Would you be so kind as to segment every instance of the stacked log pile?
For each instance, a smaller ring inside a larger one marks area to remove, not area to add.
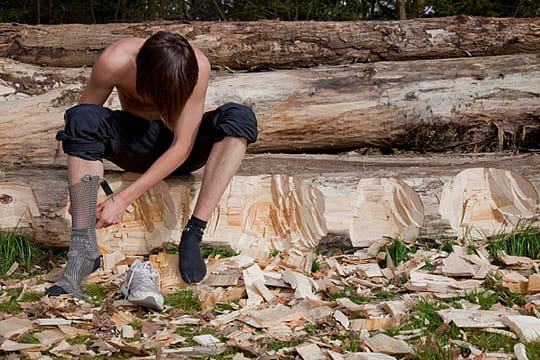
[[[494,359],[511,358],[510,352],[474,343],[472,328],[513,339],[515,357],[525,360],[532,343],[540,341],[539,254],[526,257],[493,250],[493,235],[537,225],[540,178],[540,52],[540,20],[460,17],[399,22],[333,22],[173,23],[37,26],[0,24],[0,229],[29,232],[40,245],[67,247],[70,221],[64,157],[53,136],[63,126],[63,111],[77,102],[98,53],[113,41],[128,36],[147,36],[161,29],[181,33],[206,53],[215,67],[206,103],[208,111],[229,100],[247,104],[258,114],[260,134],[208,223],[204,244],[230,247],[237,256],[208,258],[208,276],[198,286],[188,286],[179,278],[177,247],[183,226],[191,213],[203,173],[165,179],[139,198],[125,214],[122,223],[97,231],[104,264],[88,281],[109,288],[104,305],[65,297],[27,302],[26,293],[41,293],[59,277],[61,269],[31,280],[0,279],[2,302],[16,302],[25,312],[17,317],[0,314],[0,350],[38,359],[44,356],[109,356],[118,353],[161,359],[220,355],[233,350],[235,360],[246,358],[240,352],[263,358],[299,357],[303,359],[396,359],[434,347],[427,334],[453,333],[448,348],[466,349],[471,358]],[[115,298],[131,262],[148,258],[159,272],[162,291],[173,296],[179,288],[193,293],[203,313],[169,307],[152,317]],[[139,175],[123,173],[107,162],[105,176],[115,192],[130,184]],[[416,151],[416,155],[363,156],[374,147],[386,152]],[[417,304],[433,306],[433,317],[423,319]],[[115,92],[105,105],[120,108]],[[271,342],[291,342],[279,350],[270,349]],[[301,152],[349,152],[338,154],[297,154]],[[398,245],[408,253],[401,258],[394,250]],[[190,328],[197,336],[179,332],[179,328]],[[484,299],[499,294],[487,307]],[[323,249],[339,247],[337,255]],[[72,339],[86,337],[82,345]],[[29,344],[28,333],[37,339]]]

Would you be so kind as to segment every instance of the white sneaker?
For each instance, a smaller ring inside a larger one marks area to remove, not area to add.
[[[159,290],[159,275],[157,271],[153,269],[150,262],[141,262],[136,260],[131,266],[126,276],[126,280],[122,285],[121,290],[129,302],[157,310],[163,310],[164,299]]]

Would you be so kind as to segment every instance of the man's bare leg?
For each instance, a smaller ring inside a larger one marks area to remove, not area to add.
[[[66,268],[62,277],[56,285],[47,290],[48,296],[57,296],[63,294],[70,293],[77,297],[84,297],[81,284],[85,278],[99,267],[99,261],[100,253],[97,245],[95,229],[97,193],[99,183],[103,175],[103,164],[99,161],[91,161],[68,155],[68,177],[70,201],[70,209],[72,216],[72,223],[71,240]]]
[[[202,280],[206,274],[206,267],[200,253],[200,249],[199,245],[207,222],[222,196],[226,188],[237,171],[244,156],[247,147],[247,143],[246,139],[237,137],[226,137],[221,141],[213,145],[211,152],[205,167],[201,187],[195,208],[192,217],[184,229],[179,249],[180,261],[180,270],[182,277],[186,282],[191,283],[198,282]]]

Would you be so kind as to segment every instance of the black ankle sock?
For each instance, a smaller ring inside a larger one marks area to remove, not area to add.
[[[187,225],[194,225],[200,228],[203,233],[205,228],[206,228],[207,222],[208,221],[204,221],[192,215]]]
[[[207,222],[200,219],[194,216],[192,216],[183,231],[181,241],[179,246],[180,266],[180,272],[184,281],[188,283],[193,283],[201,281],[206,274],[206,266],[200,252],[200,244]]]

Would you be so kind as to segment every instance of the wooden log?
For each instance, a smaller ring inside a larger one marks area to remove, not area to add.
[[[265,68],[287,68],[325,64],[343,64],[389,60],[402,60],[507,54],[521,52],[538,52],[540,48],[540,18],[484,18],[459,16],[454,17],[400,21],[315,22],[311,21],[287,22],[281,21],[235,22],[194,22],[182,23],[167,21],[137,24],[59,25],[40,25],[0,24],[0,56],[40,65],[71,67],[92,65],[100,52],[114,41],[127,37],[147,37],[158,31],[167,31],[181,34],[206,53],[213,65],[240,69]]]
[[[507,156],[499,155],[462,155],[369,157],[353,155],[248,155],[241,167],[238,179],[248,175],[266,174],[270,171],[280,174],[295,174],[296,181],[302,180],[303,185],[295,188],[294,194],[309,197],[320,192],[324,197],[324,203],[341,203],[342,212],[334,213],[335,206],[326,208],[317,201],[301,202],[289,195],[276,198],[278,203],[253,205],[253,192],[238,200],[245,201],[246,209],[258,209],[266,215],[269,207],[282,208],[288,202],[288,208],[302,213],[303,206],[315,206],[324,217],[328,234],[320,240],[323,221],[318,215],[308,218],[309,212],[279,225],[289,227],[289,234],[297,234],[289,239],[302,238],[308,248],[320,244],[344,246],[350,243],[349,223],[352,219],[355,190],[360,179],[367,177],[399,177],[419,195],[423,203],[425,220],[419,234],[420,238],[438,239],[457,235],[448,222],[439,215],[439,200],[445,182],[451,180],[463,169],[481,166],[511,169],[529,179],[536,188],[540,188],[540,154]],[[160,242],[178,243],[181,228],[192,208],[193,195],[200,184],[200,172],[192,176],[168,178],[134,204],[134,212],[126,214],[122,224],[98,232],[100,237],[108,236],[108,240],[101,243],[110,251],[119,250],[144,254],[159,246]],[[41,168],[28,166],[0,175],[0,182],[4,189],[13,186],[5,184],[25,185],[32,190],[39,215],[8,225],[4,228],[17,226],[33,233],[37,241],[45,245],[67,246],[69,242],[69,219],[67,215],[67,186],[65,180],[65,169],[46,167]],[[218,208],[223,226],[218,224],[219,232],[211,228],[217,223],[212,219],[206,240],[223,245],[238,244],[236,235],[243,236],[233,225],[240,226],[237,214],[233,213],[228,223],[224,205],[232,201],[225,196]],[[115,190],[133,180],[133,175],[127,174],[122,175],[108,170],[106,176]],[[306,254],[304,249],[288,249],[282,254],[292,263],[292,268],[303,267],[296,264],[295,253]],[[305,235],[299,224],[309,225],[313,235]],[[272,228],[265,229],[270,224],[266,219],[262,228],[268,233],[280,233]],[[0,218],[11,210],[0,203]],[[289,240],[285,235],[283,244],[297,246],[303,242],[284,242]],[[262,227],[248,227],[250,232]],[[23,213],[29,207],[21,206]],[[268,236],[259,236],[267,242]],[[260,244],[261,248],[266,248],[267,244]]]
[[[540,125],[539,82],[540,74],[540,55],[512,55],[494,57],[404,62],[388,62],[284,71],[222,75],[214,74],[208,93],[206,105],[208,110],[230,101],[240,102],[251,106],[258,116],[260,133],[258,141],[249,147],[250,152],[267,152],[334,151],[369,146],[428,151],[479,151],[539,149]],[[0,59],[0,73],[17,75],[10,84],[22,84],[42,94],[18,99],[17,94],[8,96],[7,101],[0,102],[0,149],[3,161],[30,161],[42,164],[63,163],[62,152],[54,138],[56,132],[63,128],[63,110],[79,101],[81,71],[55,69],[45,70]],[[118,99],[114,94],[106,104],[119,109]],[[55,79],[59,79],[51,85],[43,78]],[[22,80],[26,73],[30,80]]]
[[[444,219],[448,219],[452,227],[457,233],[460,238],[483,239],[495,235],[507,226],[514,227],[524,220],[533,218],[536,214],[539,197],[535,187],[520,175],[511,171],[492,168],[474,168],[462,171],[451,181],[447,182],[444,186],[441,197],[440,212]]]

